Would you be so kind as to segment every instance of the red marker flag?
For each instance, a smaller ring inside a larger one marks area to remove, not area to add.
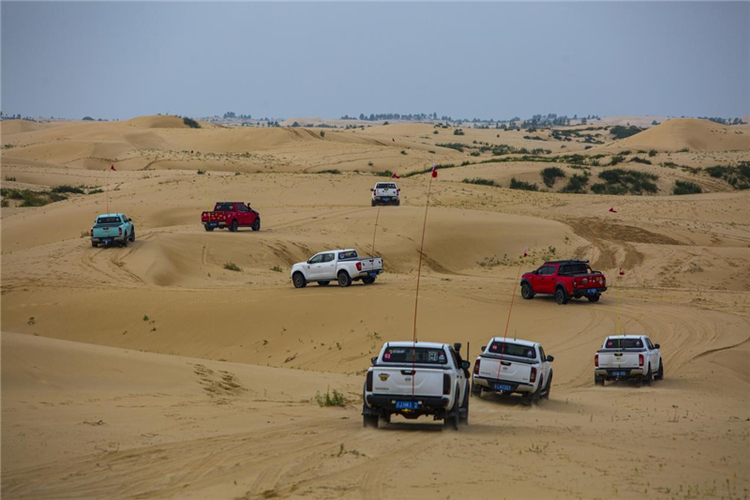
[[[609,208],[611,209],[607,210],[612,213],[617,213],[617,211],[612,207]]]
[[[392,142],[395,142],[395,138],[392,138]]]
[[[112,165],[110,167],[111,170],[116,171],[115,167]]]
[[[433,166],[432,169],[431,174],[433,178],[437,178],[438,175],[437,172],[436,166],[433,162]]]
[[[399,179],[400,177],[395,173],[393,173],[391,177],[393,179]]]
[[[527,257],[528,255],[528,247],[526,247],[524,248],[523,257]]]
[[[624,270],[620,267],[619,270],[619,275],[621,276],[625,274]]]

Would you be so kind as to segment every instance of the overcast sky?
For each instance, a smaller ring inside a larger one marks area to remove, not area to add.
[[[559,114],[710,116],[732,117],[750,114],[750,2],[440,3],[178,3],[133,2],[27,3],[2,1],[2,112],[33,116],[122,118],[159,113],[206,116],[230,111],[268,117],[320,116],[332,118],[347,114],[436,112],[440,115],[502,119],[551,112]]]

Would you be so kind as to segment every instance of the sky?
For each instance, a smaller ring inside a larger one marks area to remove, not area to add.
[[[272,3],[134,2],[1,2],[1,108],[4,114],[82,118],[124,119],[157,113],[201,117],[232,111],[257,117],[338,116],[377,113],[435,113],[460,118],[508,119],[536,114],[712,116],[733,117],[750,114],[750,2],[486,2],[472,3],[384,2]]]

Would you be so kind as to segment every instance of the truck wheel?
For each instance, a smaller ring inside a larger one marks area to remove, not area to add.
[[[396,200],[395,204],[396,206],[400,206],[400,200]]]
[[[561,305],[567,304],[569,300],[569,297],[566,291],[562,287],[558,287],[555,291],[555,299],[558,304]]]
[[[463,424],[468,425],[469,421],[469,388],[467,385],[464,398],[464,402],[459,409],[459,423]]]
[[[524,282],[521,287],[521,293],[523,298],[527,300],[533,299],[534,295],[534,293],[530,283],[526,282]]]
[[[375,282],[375,278],[371,277],[364,277],[363,279],[362,277],[362,282],[367,285],[371,284]]]
[[[545,399],[549,400],[550,393],[553,377],[551,372],[548,380],[546,388],[544,392],[541,397]]]
[[[237,232],[238,228],[238,223],[236,219],[234,220],[233,220],[229,229],[232,232]]]
[[[255,219],[255,220],[251,227],[253,231],[259,231],[261,227],[260,219],[259,217]]]
[[[317,282],[319,286],[328,286],[330,282],[331,281],[319,281]]]
[[[214,229],[214,227],[209,224],[204,224],[204,229],[209,232],[213,231]]]
[[[543,379],[540,379],[540,381],[539,385],[537,389],[531,396],[531,402],[534,403],[538,405],[540,401],[541,397],[542,390],[543,384]]]
[[[647,373],[643,379],[643,381],[642,379],[643,384],[650,386],[653,378],[652,373],[651,367],[649,364]]]
[[[653,377],[658,380],[663,380],[664,378],[664,374],[663,363],[660,359],[659,368],[656,375]]]
[[[363,427],[367,428],[370,427],[378,429],[378,416],[376,415],[363,415]]]
[[[596,375],[594,377],[594,382],[595,386],[598,385],[604,386],[605,384],[604,378]]]
[[[481,397],[482,387],[472,382],[471,387],[471,392],[472,396],[474,396]]]
[[[350,286],[352,281],[350,277],[346,271],[340,271],[338,275],[338,283],[340,287],[346,287]]]
[[[92,246],[92,247],[97,248],[98,248],[98,243],[94,241],[91,242]]]
[[[454,414],[451,412],[445,415],[443,425],[444,423],[444,428],[448,429],[457,430],[459,429],[459,418],[458,414]]]
[[[371,202],[371,206],[373,207],[377,204],[376,203],[373,199]]]
[[[306,286],[306,280],[304,276],[301,272],[297,272],[293,274],[292,280],[295,287],[296,288],[302,288]]]
[[[126,236],[121,240],[120,245],[120,246],[124,248],[127,247],[128,241],[128,237]]]
[[[594,303],[599,301],[600,297],[600,294],[595,294],[597,295],[590,295],[587,297],[589,301],[590,302]]]
[[[136,237],[135,234],[135,229],[133,228],[130,236],[130,240],[131,242],[135,242]]]

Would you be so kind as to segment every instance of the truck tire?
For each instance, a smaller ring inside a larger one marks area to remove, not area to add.
[[[363,401],[363,408],[362,412],[363,416],[363,427],[367,428],[369,427],[378,428],[378,414],[371,414],[365,403]]]
[[[346,287],[350,286],[352,281],[350,276],[349,275],[346,271],[340,271],[338,274],[338,283],[340,287]]]
[[[303,274],[301,272],[297,272],[293,274],[292,280],[295,287],[296,288],[301,288],[305,287],[307,283],[305,278]]]
[[[92,247],[97,248],[98,248],[98,242],[92,241],[91,243]]]
[[[605,385],[605,381],[603,377],[602,377],[595,375],[594,378],[594,384],[595,386],[599,385],[603,386]]]
[[[564,288],[560,286],[556,288],[555,293],[555,299],[558,304],[561,305],[567,304],[569,300],[569,297],[567,293]]]
[[[530,399],[532,403],[539,404],[541,397],[542,389],[544,380],[540,378],[540,382],[539,385],[537,389],[533,394],[532,392]]]
[[[664,372],[663,363],[660,359],[659,368],[657,372],[654,377],[654,379],[659,380],[663,380],[664,378]]]
[[[331,281],[319,281],[317,282],[319,286],[328,286],[330,282]]]
[[[209,224],[204,224],[204,229],[209,232],[213,231],[214,229],[214,227]]]
[[[650,386],[653,378],[652,372],[650,364],[649,363],[647,373],[642,380],[642,383],[646,385]]]
[[[120,242],[120,246],[123,248],[127,247],[129,237],[126,234]]]
[[[534,298],[534,293],[532,287],[529,282],[524,282],[521,287],[521,292],[522,298],[527,299],[525,300],[530,300]]]
[[[233,232],[237,232],[238,228],[238,223],[236,219],[235,218],[232,222],[230,227],[229,228],[230,231]]]
[[[259,231],[261,227],[261,222],[259,217],[257,217],[251,226],[253,231]]]
[[[465,391],[464,402],[459,409],[459,422],[467,426],[469,422],[469,389],[468,384]]]
[[[373,199],[371,202],[371,206],[374,207],[375,207],[376,203]]]
[[[474,396],[481,397],[482,390],[482,386],[479,386],[479,385],[472,382],[471,387],[471,395]]]
[[[375,278],[371,277],[364,277],[363,279],[362,277],[362,282],[367,285],[371,284],[375,282]]]
[[[396,206],[400,206],[400,200],[396,200],[395,205]]]
[[[591,295],[587,296],[588,300],[588,301],[593,303],[598,302],[600,298],[600,294],[595,294],[597,295]]]
[[[129,239],[130,239],[131,242],[135,242],[136,237],[135,234],[135,229],[133,228]]]
[[[551,372],[544,392],[541,397],[545,399],[549,400],[550,392],[553,378],[553,374]]]

